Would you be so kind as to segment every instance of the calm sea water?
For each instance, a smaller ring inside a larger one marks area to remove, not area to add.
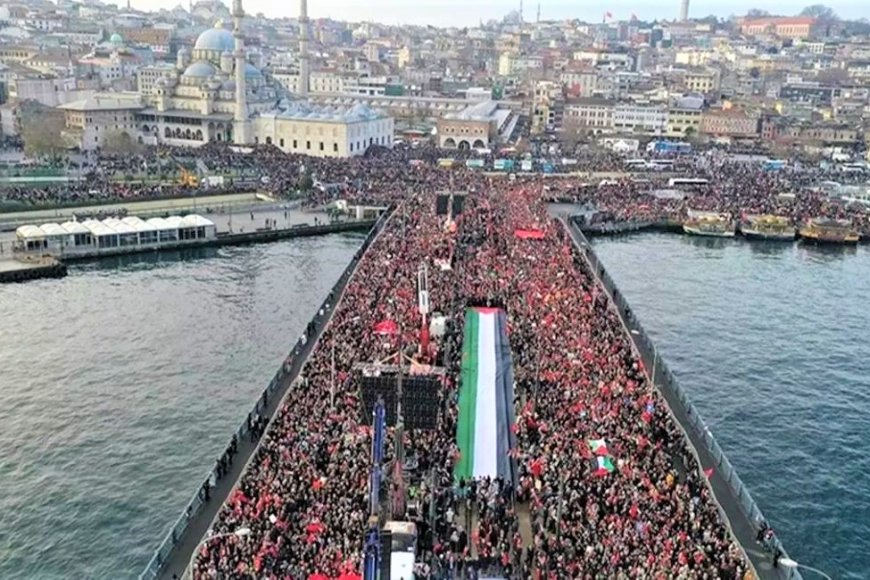
[[[739,240],[714,240],[662,234],[646,234],[594,241],[595,249],[678,379],[686,389],[794,559],[822,569],[836,578],[870,579],[870,353],[866,332],[870,325],[870,248],[847,249],[756,243]]]
[[[0,556],[0,579],[133,578],[143,569],[171,523],[178,516],[204,476],[362,242],[362,235],[340,235],[245,247],[100,261],[73,268],[67,278],[0,287]]]

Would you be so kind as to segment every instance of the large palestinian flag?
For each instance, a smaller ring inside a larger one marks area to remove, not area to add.
[[[511,429],[514,420],[512,364],[504,311],[496,308],[472,308],[467,310],[465,320],[457,437],[460,456],[455,469],[455,477],[465,479],[502,476],[505,480],[515,483],[516,465],[509,452],[515,447],[515,437]]]

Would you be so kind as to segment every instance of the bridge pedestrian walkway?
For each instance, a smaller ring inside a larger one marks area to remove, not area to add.
[[[183,577],[191,558],[211,527],[219,511],[244,473],[255,454],[260,436],[246,436],[238,441],[237,452],[227,471],[209,490],[210,498],[194,513],[190,515],[182,536],[174,539],[171,551],[165,561],[159,563],[155,575],[147,572],[140,576],[140,580],[155,578],[169,580]],[[260,408],[259,414],[266,422],[260,432],[265,432],[290,389],[302,388],[301,371],[330,320],[342,296],[347,284],[352,278],[365,252],[383,228],[390,216],[388,212],[375,224],[368,237],[330,293],[305,331],[305,342],[300,341],[288,359],[275,389],[266,397],[268,391],[264,391],[264,403]],[[249,421],[254,420],[253,413],[248,416]]]
[[[604,278],[604,271],[593,251],[577,227],[562,218],[563,225],[586,260],[597,281],[607,293],[623,324],[627,335],[630,339],[648,374],[665,400],[672,416],[683,432],[702,469],[712,471],[707,478],[710,488],[728,527],[746,555],[757,577],[762,580],[793,580],[801,577],[792,569],[773,566],[773,556],[764,550],[757,540],[758,527],[755,519],[760,513],[742,483],[736,485],[740,480],[709,431],[683,393],[677,389],[668,370],[655,351],[651,352],[649,346],[643,342],[646,336],[639,323],[627,309],[627,303],[622,310],[618,305],[624,302],[624,298],[615,296],[618,292],[612,281]],[[718,456],[714,454],[713,449],[718,449]]]

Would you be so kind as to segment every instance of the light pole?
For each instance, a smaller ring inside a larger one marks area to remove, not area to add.
[[[241,527],[232,532],[206,536],[201,540],[194,550],[192,554],[186,570],[185,578],[193,579],[193,575],[194,563],[198,553],[201,548],[216,539],[232,536],[240,537],[244,537],[251,534],[251,529],[247,527]]]
[[[785,557],[780,557],[778,560],[779,565],[791,569],[796,569],[801,568],[815,573],[829,580],[833,579],[826,573],[816,568],[807,565],[801,564],[791,558]]]
[[[653,349],[653,360],[651,377],[651,382],[655,385],[656,368],[657,360],[657,346],[654,342],[652,345]],[[636,329],[633,329],[629,332],[634,336],[640,336],[640,331]]]

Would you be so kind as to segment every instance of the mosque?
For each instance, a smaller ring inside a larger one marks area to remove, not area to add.
[[[63,105],[66,115],[66,132],[84,149],[100,148],[112,132],[126,132],[141,143],[195,146],[217,141],[245,145],[262,143],[275,145],[285,151],[323,157],[343,157],[363,154],[370,145],[393,146],[393,118],[364,104],[342,107],[316,105],[306,100],[309,85],[307,0],[300,0],[300,88],[296,99],[280,93],[278,84],[270,81],[261,69],[261,55],[245,48],[241,27],[244,14],[240,0],[233,0],[233,31],[226,29],[221,22],[200,34],[191,50],[179,49],[176,66],[165,62],[138,70],[137,93],[101,93],[87,99]]]

